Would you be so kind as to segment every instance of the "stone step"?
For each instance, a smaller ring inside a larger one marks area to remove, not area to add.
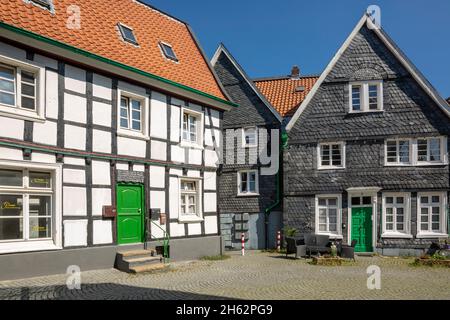
[[[155,248],[150,248],[146,250],[143,249],[139,250],[135,250],[121,251],[117,252],[117,258],[120,259],[132,258],[149,257],[155,256],[158,254],[157,253]]]
[[[162,263],[159,263],[155,264],[145,264],[130,268],[130,273],[142,273],[147,272],[158,271],[163,270],[168,268],[170,266],[167,264]]]
[[[130,258],[126,258],[122,260],[122,264],[124,265],[126,269],[130,269],[130,268],[142,265],[147,265],[161,263],[163,259],[159,256],[154,256],[156,257],[144,257],[134,258],[136,257]]]

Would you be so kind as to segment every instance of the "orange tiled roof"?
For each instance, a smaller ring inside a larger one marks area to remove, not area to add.
[[[0,0],[0,21],[53,39],[127,65],[156,75],[201,91],[225,100],[226,99],[207,64],[186,24],[146,5],[133,0],[53,0],[55,15],[32,4],[28,4],[21,0]],[[81,30],[72,30],[65,27],[69,17],[68,8],[72,5],[77,5],[81,11]],[[116,26],[119,21],[133,29],[140,47],[134,46],[123,41]],[[166,60],[162,55],[159,45],[159,40],[171,44],[180,63]]]
[[[318,79],[318,76],[303,76],[298,79],[293,79],[290,77],[285,77],[261,79],[257,79],[253,80],[259,90],[279,113],[283,117],[292,116],[295,112],[301,103],[303,101]],[[304,91],[297,91],[297,87],[304,87]]]

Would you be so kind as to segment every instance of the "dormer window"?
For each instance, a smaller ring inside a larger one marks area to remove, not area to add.
[[[119,22],[118,27],[122,36],[123,40],[133,44],[136,45],[138,45],[138,43],[134,34],[133,29]]]
[[[160,46],[163,53],[166,58],[174,61],[178,62],[177,56],[176,55],[171,45],[163,42],[160,42]]]
[[[350,92],[349,111],[351,113],[368,112],[383,111],[382,90],[382,81],[370,81],[368,82],[361,82],[351,83],[349,91]]]
[[[28,0],[30,1],[25,1],[31,3],[38,6],[43,7],[43,8],[48,10],[51,11],[52,9],[53,3],[52,5],[52,0]]]

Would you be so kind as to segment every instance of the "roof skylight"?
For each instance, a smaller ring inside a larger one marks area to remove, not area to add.
[[[36,5],[40,6],[50,11],[52,10],[52,0],[30,0],[27,2],[29,2]]]
[[[178,59],[171,45],[163,42],[160,42],[160,46],[166,58],[176,61],[178,61]]]
[[[123,39],[125,41],[129,42],[133,44],[138,45],[138,43],[134,34],[133,29],[120,23],[119,22],[118,26]]]

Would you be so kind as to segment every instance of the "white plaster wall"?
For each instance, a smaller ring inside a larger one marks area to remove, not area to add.
[[[200,235],[201,233],[201,224],[199,223],[189,223],[188,226],[188,234],[191,235]]]
[[[181,147],[177,145],[172,145],[171,148],[171,161],[179,163],[185,163],[185,155],[184,148]]]
[[[123,170],[128,171],[129,166],[128,163],[117,163],[116,165],[116,169],[119,170]]]
[[[181,107],[172,105],[171,108],[171,116],[170,123],[171,129],[170,136],[170,140],[174,142],[180,142],[180,130],[181,126],[180,122],[181,120],[181,116],[180,111],[181,113]],[[173,100],[172,103],[173,105]]]
[[[123,81],[119,81],[118,86],[119,90],[122,90],[136,94],[144,96],[148,96],[146,92],[146,88],[134,85]]]
[[[156,137],[160,138],[167,139],[167,99],[166,95],[161,94],[157,92],[153,91],[152,94],[152,98],[150,103],[151,113],[150,134],[152,137]]]
[[[92,147],[94,152],[111,153],[111,133],[107,131],[93,129],[93,139],[92,143],[93,143]]]
[[[153,237],[158,238],[163,238],[164,236],[164,234],[163,229],[165,232],[166,230],[166,225],[161,225],[159,222],[159,220],[153,220],[154,223],[162,228],[163,230],[162,230],[154,225],[152,223],[151,229],[151,233]]]
[[[0,147],[0,159],[13,160],[23,160],[23,154],[22,150],[18,149],[4,147]]]
[[[207,212],[217,212],[217,194],[215,193],[211,193],[207,192],[209,193],[204,193],[204,211]]]
[[[94,245],[103,244],[109,244],[113,242],[112,231],[112,221],[110,220],[97,220],[93,221],[93,243]]]
[[[145,157],[146,149],[146,141],[127,138],[125,137],[119,137],[117,138],[118,148],[118,153],[121,155],[126,155],[140,157],[144,158]]]
[[[57,142],[57,123],[55,122],[47,121],[43,123],[38,122],[34,122],[33,135],[33,140],[34,142],[43,144],[56,146]]]
[[[183,171],[180,169],[171,168],[169,171],[169,174],[172,175],[182,176],[183,175]]]
[[[216,127],[220,127],[220,115],[219,111],[212,109],[210,109],[212,121],[212,126]]]
[[[205,165],[209,167],[217,167],[218,165],[218,156],[215,150],[205,150]]]
[[[80,158],[64,156],[64,162],[65,164],[72,165],[85,166],[85,160],[84,158]]]
[[[45,102],[46,100],[46,117],[48,118],[57,119],[58,117],[58,90],[58,73],[51,70],[46,70],[46,86],[45,90],[46,94]]]
[[[86,124],[87,110],[87,102],[86,98],[66,93],[64,95],[64,120],[71,121]]]
[[[212,172],[206,171],[204,173],[204,189],[207,190],[216,190],[217,186],[217,177],[216,172]]]
[[[109,100],[113,99],[112,98],[112,83],[111,79],[95,73],[93,75],[93,95],[97,97]]]
[[[133,171],[142,172],[146,171],[145,170],[145,166],[140,164],[133,164]]]
[[[69,90],[84,94],[86,93],[86,74],[85,70],[70,65],[66,65],[65,68],[65,88]]]
[[[207,146],[214,147],[218,148],[219,146],[220,148],[221,136],[220,130],[216,129],[205,128],[205,145]],[[213,137],[215,138],[215,142],[214,144]]]
[[[110,170],[110,163],[105,161],[94,161],[93,159],[92,164],[92,183],[95,185],[110,185],[111,183]]]
[[[185,233],[184,224],[174,223],[170,223],[170,236],[173,237],[181,237],[185,236]]]
[[[189,177],[200,178],[201,176],[201,174],[199,170],[188,170],[187,175]]]
[[[66,220],[63,222],[64,226],[64,247],[79,246],[87,246],[87,230],[88,220]]]
[[[216,234],[218,231],[217,225],[218,221],[217,220],[217,216],[208,216],[206,217],[205,218],[205,234]]]
[[[86,193],[86,189],[81,187],[63,187],[63,216],[87,216]]]
[[[178,178],[170,177],[169,182],[169,203],[170,217],[173,219],[178,219],[179,215],[179,180]]]
[[[86,129],[81,127],[70,125],[65,125],[65,134],[64,132],[65,140],[65,147],[68,148],[74,149],[85,150],[86,148]]]
[[[12,138],[15,139],[19,140],[23,140],[24,134],[24,121],[22,120],[15,119],[11,118],[3,117],[0,116],[0,137]]]
[[[196,149],[189,149],[189,164],[193,164],[200,165],[202,164],[202,150]]]
[[[79,170],[63,168],[63,182],[66,183],[83,184],[83,186],[86,182],[86,177],[85,170]]]
[[[164,188],[165,186],[165,169],[164,167],[154,166],[150,166],[149,168],[150,182],[150,187],[160,188]]]
[[[93,101],[93,106],[92,104],[93,112],[93,124],[100,125],[108,127],[111,127],[112,119],[111,121],[111,116],[112,106],[109,104],[104,103],[96,101]]]
[[[191,110],[202,113],[202,111],[203,111],[201,106],[193,103],[189,103],[189,105],[185,107],[186,109]]]
[[[151,190],[150,193],[150,208],[153,209],[160,209],[161,211],[161,213],[166,213],[165,204],[165,191],[155,191]]]
[[[161,160],[165,161],[167,159],[167,155],[166,151],[167,145],[166,143],[160,141],[152,140],[151,143],[151,158],[157,160]]]
[[[102,214],[103,206],[107,206],[112,204],[111,199],[111,189],[101,188],[93,188],[92,191],[92,214],[95,216],[101,216]]]
[[[33,151],[31,155],[31,161],[41,163],[52,163],[52,164],[56,163],[56,157],[54,154],[35,152]]]
[[[35,54],[34,57],[34,62],[36,62],[42,65],[53,69],[57,69],[58,67],[58,61],[54,59],[44,56],[43,56],[39,54]]]

